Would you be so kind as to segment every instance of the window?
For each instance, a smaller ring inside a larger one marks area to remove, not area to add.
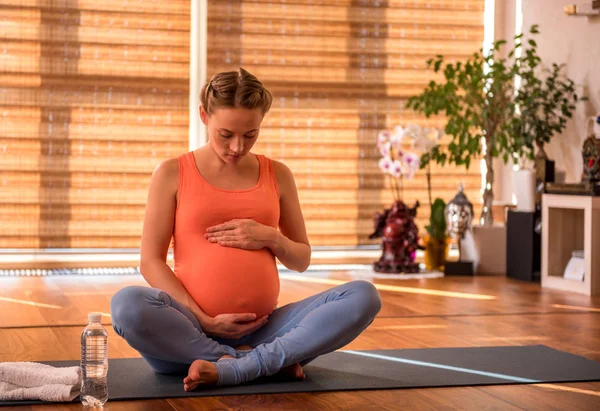
[[[0,22],[0,224],[0,248],[69,248],[91,247],[138,248],[149,179],[154,167],[163,160],[181,154],[188,149],[188,120],[190,1],[181,0],[132,2],[120,0],[93,1],[89,0],[0,0],[3,18]]]
[[[422,125],[443,126],[442,118],[427,120],[404,108],[407,98],[421,91],[433,75],[426,69],[425,60],[437,54],[443,54],[450,59],[464,60],[483,45],[483,17],[485,0],[391,0],[387,1],[357,0],[242,1],[208,2],[208,75],[243,67],[263,81],[274,95],[273,107],[265,120],[254,151],[285,162],[294,172],[312,245],[356,245],[373,243],[367,238],[373,230],[373,215],[393,202],[389,184],[378,168],[377,134],[382,130],[417,122]],[[457,191],[459,182],[464,182],[466,193],[473,202],[480,197],[481,178],[478,161],[473,163],[468,173],[461,168],[432,167],[433,195],[449,200]],[[410,205],[420,200],[417,222],[422,230],[429,215],[425,173],[420,171],[415,178],[404,182],[404,199]]]

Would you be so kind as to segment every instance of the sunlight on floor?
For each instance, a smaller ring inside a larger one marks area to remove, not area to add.
[[[466,299],[483,300],[493,300],[497,297],[488,295],[480,294],[464,293],[448,291],[409,287],[397,286],[382,284],[373,284],[379,290],[386,291],[390,291],[402,293],[406,293],[441,296],[445,297]],[[332,285],[339,285],[347,283],[347,281],[338,280],[326,278],[318,278],[307,276],[288,274],[281,274],[280,277],[283,280],[287,280],[325,284]]]

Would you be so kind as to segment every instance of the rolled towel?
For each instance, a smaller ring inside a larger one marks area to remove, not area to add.
[[[70,367],[55,367],[45,364],[30,362],[5,362],[0,364],[0,400],[38,399],[45,401],[72,401],[79,393],[81,382],[81,372],[80,367],[76,366]]]
[[[73,385],[49,384],[37,387],[21,387],[7,383],[0,382],[0,400],[8,401],[29,400],[38,400],[52,402],[69,402],[74,400],[80,393],[80,385]]]

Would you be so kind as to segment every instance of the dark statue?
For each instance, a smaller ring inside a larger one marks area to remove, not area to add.
[[[396,201],[393,205],[391,209],[385,209],[383,213],[377,213],[374,218],[375,232],[369,236],[369,240],[383,237],[382,244],[382,255],[378,261],[374,263],[374,270],[377,272],[390,273],[419,273],[419,265],[414,261],[416,252],[418,248],[418,229],[414,221],[419,205],[418,200],[413,207],[409,208],[401,201]]]
[[[595,137],[592,133],[584,142],[582,151],[583,161],[583,171],[582,182],[595,183],[600,182],[600,139]]]
[[[549,183],[546,191],[550,193],[559,194],[587,195],[596,196],[600,196],[600,137],[593,133],[586,138],[583,144],[582,151],[583,168],[581,178],[581,183]],[[599,125],[600,121],[596,120]],[[596,119],[600,119],[599,115]]]

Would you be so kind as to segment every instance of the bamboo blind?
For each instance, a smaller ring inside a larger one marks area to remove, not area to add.
[[[0,248],[139,247],[141,228],[150,174],[157,163],[186,151],[188,147],[188,120],[190,4],[187,0],[152,1],[94,0],[0,0]]]
[[[376,148],[377,135],[381,130],[416,122],[423,126],[443,126],[442,118],[427,120],[404,109],[407,98],[420,92],[433,77],[426,69],[425,60],[437,54],[443,54],[451,60],[464,59],[480,48],[483,41],[484,0],[291,0],[209,1],[208,16],[208,75],[243,67],[262,80],[275,96],[272,109],[265,119],[255,151],[285,162],[294,172],[311,242],[315,245],[352,245],[374,243],[367,238],[373,230],[373,215],[393,202],[389,183],[378,168],[379,153]],[[452,167],[433,167],[433,196],[449,201],[457,191],[459,182],[464,182],[467,195],[476,206],[480,197],[481,175],[478,162],[474,162],[469,172]],[[404,200],[411,205],[418,199],[422,205],[418,211],[418,224],[423,231],[429,215],[425,173],[419,172],[415,178],[404,182]]]
[[[57,0],[0,0],[0,150],[0,248],[138,247],[150,173],[158,163],[188,150],[189,1]],[[350,245],[371,243],[367,238],[373,228],[372,215],[392,202],[390,187],[377,167],[376,136],[380,130],[400,124],[442,125],[442,119],[424,120],[403,109],[407,98],[419,92],[431,77],[423,62],[438,53],[460,60],[478,48],[482,41],[483,0],[397,0],[383,1],[349,0],[237,1],[208,1],[208,75],[242,66],[265,82],[274,95],[274,106],[266,118],[255,151],[285,162],[295,174],[309,234],[314,245]],[[434,194],[447,200],[455,193],[459,181],[463,181],[473,203],[479,198],[480,173],[476,163],[469,173],[453,168],[433,169]],[[414,180],[405,181],[404,196],[407,203],[420,199],[419,226],[428,215],[425,176],[420,172]]]

